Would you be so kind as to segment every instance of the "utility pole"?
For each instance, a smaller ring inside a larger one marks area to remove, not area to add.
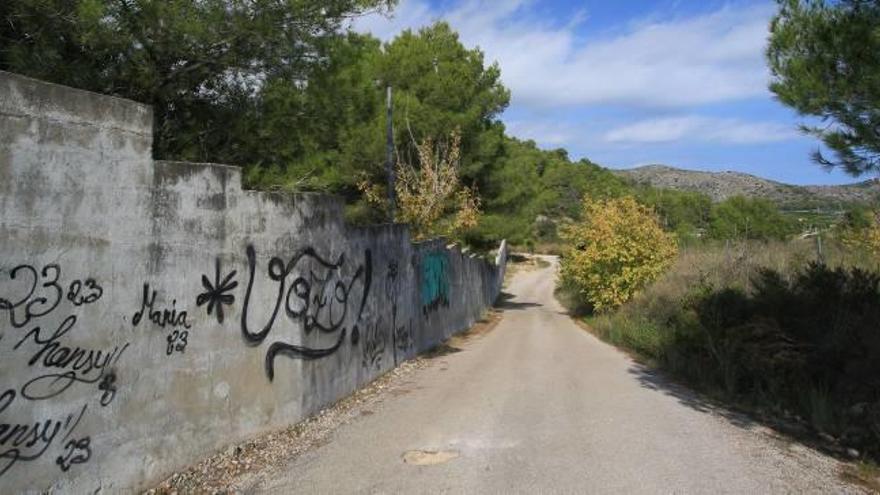
[[[392,88],[389,84],[386,88],[387,131],[386,140],[386,164],[388,203],[389,221],[394,223],[396,205],[395,190],[396,179],[393,158],[394,147],[393,130],[393,120]]]

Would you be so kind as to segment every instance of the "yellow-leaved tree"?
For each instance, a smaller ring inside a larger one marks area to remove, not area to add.
[[[876,261],[880,262],[880,212],[868,210],[858,215],[862,217],[844,228],[842,238],[844,244],[851,248],[859,249],[865,252]]]
[[[448,142],[437,144],[430,138],[424,140],[416,146],[418,153],[418,164],[398,162],[395,189],[397,204],[395,218],[396,222],[408,223],[416,241],[443,235],[458,240],[465,231],[478,225],[480,211],[480,201],[474,190],[462,184],[459,174],[461,139],[459,131],[453,131]],[[369,202],[384,208],[388,207],[380,186],[362,182],[360,188]]]
[[[629,300],[641,289],[659,277],[671,264],[677,253],[677,246],[673,235],[663,231],[653,210],[638,203],[632,196],[600,200],[583,199],[583,221],[563,228],[562,235],[568,246],[561,261],[561,275],[563,284],[573,288],[598,312],[615,308]]]

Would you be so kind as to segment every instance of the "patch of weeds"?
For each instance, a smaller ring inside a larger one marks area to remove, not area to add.
[[[876,463],[869,461],[861,461],[846,466],[840,474],[840,477],[844,480],[864,487],[874,492],[880,493],[880,468]]]

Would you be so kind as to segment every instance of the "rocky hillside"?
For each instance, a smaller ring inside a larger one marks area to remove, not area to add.
[[[783,206],[802,207],[870,201],[880,196],[880,180],[874,179],[848,185],[832,186],[795,186],[774,181],[739,172],[710,172],[686,170],[660,165],[649,165],[631,169],[613,171],[618,175],[635,183],[649,185],[660,188],[701,192],[718,201],[737,195],[766,198],[776,202]]]

